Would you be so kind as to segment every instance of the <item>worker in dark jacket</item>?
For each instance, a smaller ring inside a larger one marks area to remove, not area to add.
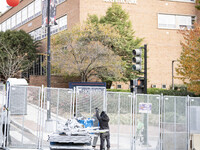
[[[100,130],[109,130],[104,133],[100,133],[100,140],[101,138],[100,146],[100,150],[105,150],[105,139],[107,143],[107,150],[110,150],[110,137],[109,126],[108,121],[109,123],[109,118],[107,114],[106,115],[105,111],[102,111],[100,117],[99,114],[99,110],[100,109],[96,108],[96,116],[99,121]]]

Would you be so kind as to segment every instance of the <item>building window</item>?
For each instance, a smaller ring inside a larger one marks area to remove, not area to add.
[[[11,28],[15,27],[16,23],[16,18],[15,20],[16,15],[13,15],[11,18]]]
[[[0,23],[0,33],[2,30],[1,26],[2,26]]]
[[[164,83],[162,86],[162,89],[166,89],[166,85]]]
[[[66,15],[62,17],[58,19],[57,19],[56,23],[57,21],[58,25],[51,26],[51,34],[54,34],[65,29],[67,29],[67,17]],[[40,28],[39,28],[29,33],[33,39],[38,40],[44,39],[47,35],[47,29],[46,27],[42,27]]]
[[[117,85],[117,89],[121,89],[122,88],[121,85]]]
[[[156,85],[151,85],[152,88],[156,88]]]
[[[35,31],[35,40],[41,40],[41,28],[40,28],[36,30]]]
[[[45,60],[45,55],[38,55],[36,59],[33,63],[32,66],[25,71],[22,72],[22,78],[27,78],[27,80],[30,76],[31,75],[45,75],[46,73],[46,71],[44,67],[43,68],[43,63]]]
[[[37,16],[41,11],[41,0],[35,0],[35,15]]]
[[[17,14],[17,25],[21,23],[21,12],[20,10]]]
[[[28,20],[32,19],[34,14],[34,3],[32,3],[28,5]]]
[[[187,27],[188,29],[192,28],[193,22],[194,24],[195,16],[190,16],[176,15],[162,14],[158,14],[158,28],[165,29],[179,29],[183,27]]]
[[[2,31],[5,32],[6,30],[6,22],[3,22],[2,25]]]
[[[22,23],[25,23],[27,19],[27,8],[26,6],[23,10],[22,8]]]
[[[51,34],[54,34],[58,32],[58,25],[55,25],[51,26],[51,27],[50,31],[51,29]]]
[[[6,23],[7,25],[7,29],[8,31],[11,27],[11,19],[9,19],[11,18],[7,19]]]
[[[30,32],[29,35],[33,38],[31,39],[35,39],[35,31]]]
[[[64,16],[59,19],[58,18],[59,30],[61,30],[67,29],[67,16],[68,15]]]

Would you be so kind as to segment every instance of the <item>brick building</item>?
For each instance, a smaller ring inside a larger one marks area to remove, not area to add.
[[[181,28],[186,27],[191,28],[195,20],[198,21],[199,11],[195,9],[195,0],[120,0],[58,0],[57,10],[56,14],[58,25],[51,28],[51,33],[55,34],[60,31],[68,29],[74,26],[75,24],[80,23],[86,19],[88,14],[96,14],[99,16],[105,15],[107,8],[115,1],[121,4],[123,8],[129,13],[132,24],[135,31],[135,36],[144,38],[143,44],[148,44],[148,87],[167,88],[172,84],[172,61],[178,59],[182,50],[180,45],[181,35],[176,32]],[[43,40],[46,36],[46,30],[41,27],[42,20],[41,11],[41,0],[21,0],[20,4],[17,7],[11,8],[0,16],[0,31],[5,31],[8,29],[24,30],[38,40]],[[116,83],[112,86],[115,88],[128,88],[128,86],[120,83]],[[174,79],[174,84],[180,84],[182,83],[179,79]],[[41,52],[46,52],[46,43],[44,43]],[[33,65],[32,74],[35,70]],[[174,63],[176,69],[177,62]],[[39,72],[42,76],[42,71]]]

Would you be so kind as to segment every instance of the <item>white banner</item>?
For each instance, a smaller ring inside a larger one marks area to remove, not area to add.
[[[151,113],[152,107],[152,103],[139,103],[139,113]]]
[[[56,20],[56,10],[57,0],[50,0],[50,19],[49,24],[52,25],[57,25]],[[47,8],[48,4],[48,0],[42,0],[42,25],[44,28],[47,24],[47,20],[48,20],[47,16],[48,16]]]

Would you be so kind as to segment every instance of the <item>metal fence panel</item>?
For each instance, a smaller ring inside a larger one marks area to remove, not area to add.
[[[134,105],[135,109],[135,133],[135,149],[138,150],[159,150],[160,148],[160,111],[161,99],[159,95],[145,95],[137,94],[136,97],[136,101]]]
[[[148,114],[148,145],[147,150],[151,149],[156,150],[160,150],[160,113],[161,99],[160,95],[148,95],[148,100],[147,102],[151,104],[152,104],[151,113]]]
[[[129,150],[131,149],[132,129],[132,120],[133,116],[132,109],[132,94],[130,93],[120,93],[108,92],[107,95],[107,112],[110,119],[109,126],[110,126],[111,144],[112,149],[123,150]]]
[[[164,96],[164,104],[163,123],[163,134],[162,132],[163,138],[163,150],[187,150],[188,148],[188,114],[187,103],[188,105],[187,97],[178,97],[168,96]]]
[[[3,106],[5,103],[5,98],[6,94],[5,89],[5,85],[0,85],[0,109],[1,111],[0,110],[1,114],[0,131],[0,144],[2,145],[5,138],[3,135],[2,129],[2,125],[3,119],[2,121],[3,117],[2,119],[3,110]]]
[[[39,132],[39,123],[41,118],[40,109],[40,100],[41,88],[39,87],[19,86],[11,86],[10,88],[9,99],[8,103],[10,111],[11,112],[8,118],[10,121],[9,129],[10,128],[8,135],[9,147],[22,148],[38,148],[39,146],[40,133]]]
[[[91,118],[95,113],[95,108],[97,107],[101,110],[106,110],[110,120],[109,124],[110,128],[111,142],[111,149],[116,150],[187,150],[189,147],[189,139],[191,135],[193,141],[192,148],[200,149],[199,141],[200,137],[200,97],[183,97],[171,96],[151,95],[138,94],[115,92],[106,92],[106,89],[101,87],[77,87],[75,91],[71,89],[51,88],[44,88],[29,86],[12,86],[8,96],[10,101],[7,101],[5,89],[5,85],[0,85],[0,104],[2,109],[4,104],[9,104],[7,120],[10,120],[7,133],[9,137],[7,143],[12,148],[32,148],[39,149],[49,147],[49,143],[47,141],[49,133],[45,130],[45,125],[47,118],[47,108],[50,107],[51,119],[56,122],[55,130],[59,129],[59,123],[63,124],[68,119],[72,118],[75,112],[76,117],[80,117]],[[1,112],[0,133],[0,141],[4,141],[3,138],[2,126],[3,122],[2,120],[3,108]],[[134,136],[134,144],[131,143]]]
[[[95,87],[79,86],[81,87],[76,87],[76,101],[75,103],[76,117],[82,117],[91,118],[95,113],[95,108],[98,107],[101,111],[107,109],[105,108],[106,94],[106,88],[102,87]]]
[[[200,97],[190,97],[190,109],[189,114],[190,118],[189,123],[189,131],[191,138],[193,142],[192,143],[192,148],[197,150],[200,149],[200,141],[199,143],[200,135]]]
[[[73,91],[72,89],[56,88],[45,88],[44,91],[44,98],[47,105],[48,97],[48,93],[50,98],[49,101],[50,101],[51,117],[52,120],[56,121],[56,129],[57,131],[58,123],[63,123],[65,124],[67,119],[68,119],[72,118],[73,112]]]

